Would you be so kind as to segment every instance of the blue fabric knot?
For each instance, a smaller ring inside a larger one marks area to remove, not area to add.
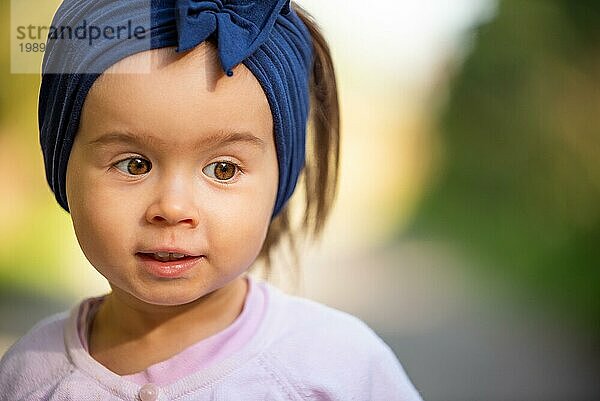
[[[230,1],[210,0],[206,1],[192,0],[176,0],[177,16],[176,22],[178,34],[178,44],[177,51],[182,52],[193,48],[215,34],[217,38],[218,52],[223,70],[231,77],[233,68],[249,56],[265,41],[273,27],[279,14],[289,13],[289,0],[247,1]]]

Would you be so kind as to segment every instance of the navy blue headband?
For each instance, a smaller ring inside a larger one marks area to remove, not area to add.
[[[313,55],[310,34],[287,0],[252,1],[246,0],[229,1],[165,0],[65,0],[57,11],[50,30],[43,64],[38,113],[41,145],[45,164],[47,180],[59,204],[69,212],[65,188],[67,165],[74,138],[78,130],[81,113],[85,99],[95,80],[107,69],[118,61],[141,51],[177,45],[177,51],[186,51],[210,38],[215,38],[221,65],[227,75],[232,75],[232,68],[242,63],[254,74],[264,90],[272,112],[279,169],[278,191],[272,218],[278,214],[291,196],[304,165],[306,128],[309,105],[309,78]]]

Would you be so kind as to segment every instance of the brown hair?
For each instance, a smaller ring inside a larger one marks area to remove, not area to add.
[[[296,4],[292,3],[294,9],[308,29],[311,35],[314,54],[314,58],[310,82],[310,112],[308,122],[305,167],[299,178],[298,187],[303,187],[305,194],[304,211],[302,220],[296,228],[291,222],[290,209],[291,199],[275,219],[271,223],[264,243],[257,260],[265,263],[262,272],[264,280],[272,277],[272,254],[285,237],[288,241],[289,249],[293,260],[291,266],[292,282],[296,284],[299,272],[299,261],[297,245],[298,236],[315,240],[321,235],[337,192],[340,134],[339,107],[335,74],[328,45],[311,15]]]

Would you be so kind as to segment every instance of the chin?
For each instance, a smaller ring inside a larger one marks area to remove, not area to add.
[[[156,306],[180,306],[185,305],[191,303],[195,301],[200,297],[195,298],[183,297],[175,298],[177,297],[164,297],[160,298],[155,297],[151,298],[138,298],[142,301],[148,304]]]
[[[145,303],[158,306],[178,306],[187,304],[193,302],[207,294],[200,292],[182,291],[182,288],[172,288],[167,290],[159,290],[148,292],[149,291],[139,292],[130,292],[130,295]]]

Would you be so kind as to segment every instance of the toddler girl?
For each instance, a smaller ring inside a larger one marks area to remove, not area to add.
[[[257,259],[269,260],[270,251],[290,229],[287,204],[302,171],[305,175],[307,202],[304,229],[318,235],[328,214],[335,189],[339,142],[337,92],[327,44],[305,12],[285,1],[65,0],[57,12],[45,54],[39,102],[40,137],[48,182],[61,206],[71,215],[77,239],[88,261],[110,282],[110,294],[85,300],[71,310],[50,317],[37,324],[5,354],[0,364],[0,400],[21,400],[420,400],[391,349],[365,324],[349,314],[283,292],[246,274]],[[305,156],[306,130],[309,115],[315,138]],[[73,34],[82,26],[86,39]]]

